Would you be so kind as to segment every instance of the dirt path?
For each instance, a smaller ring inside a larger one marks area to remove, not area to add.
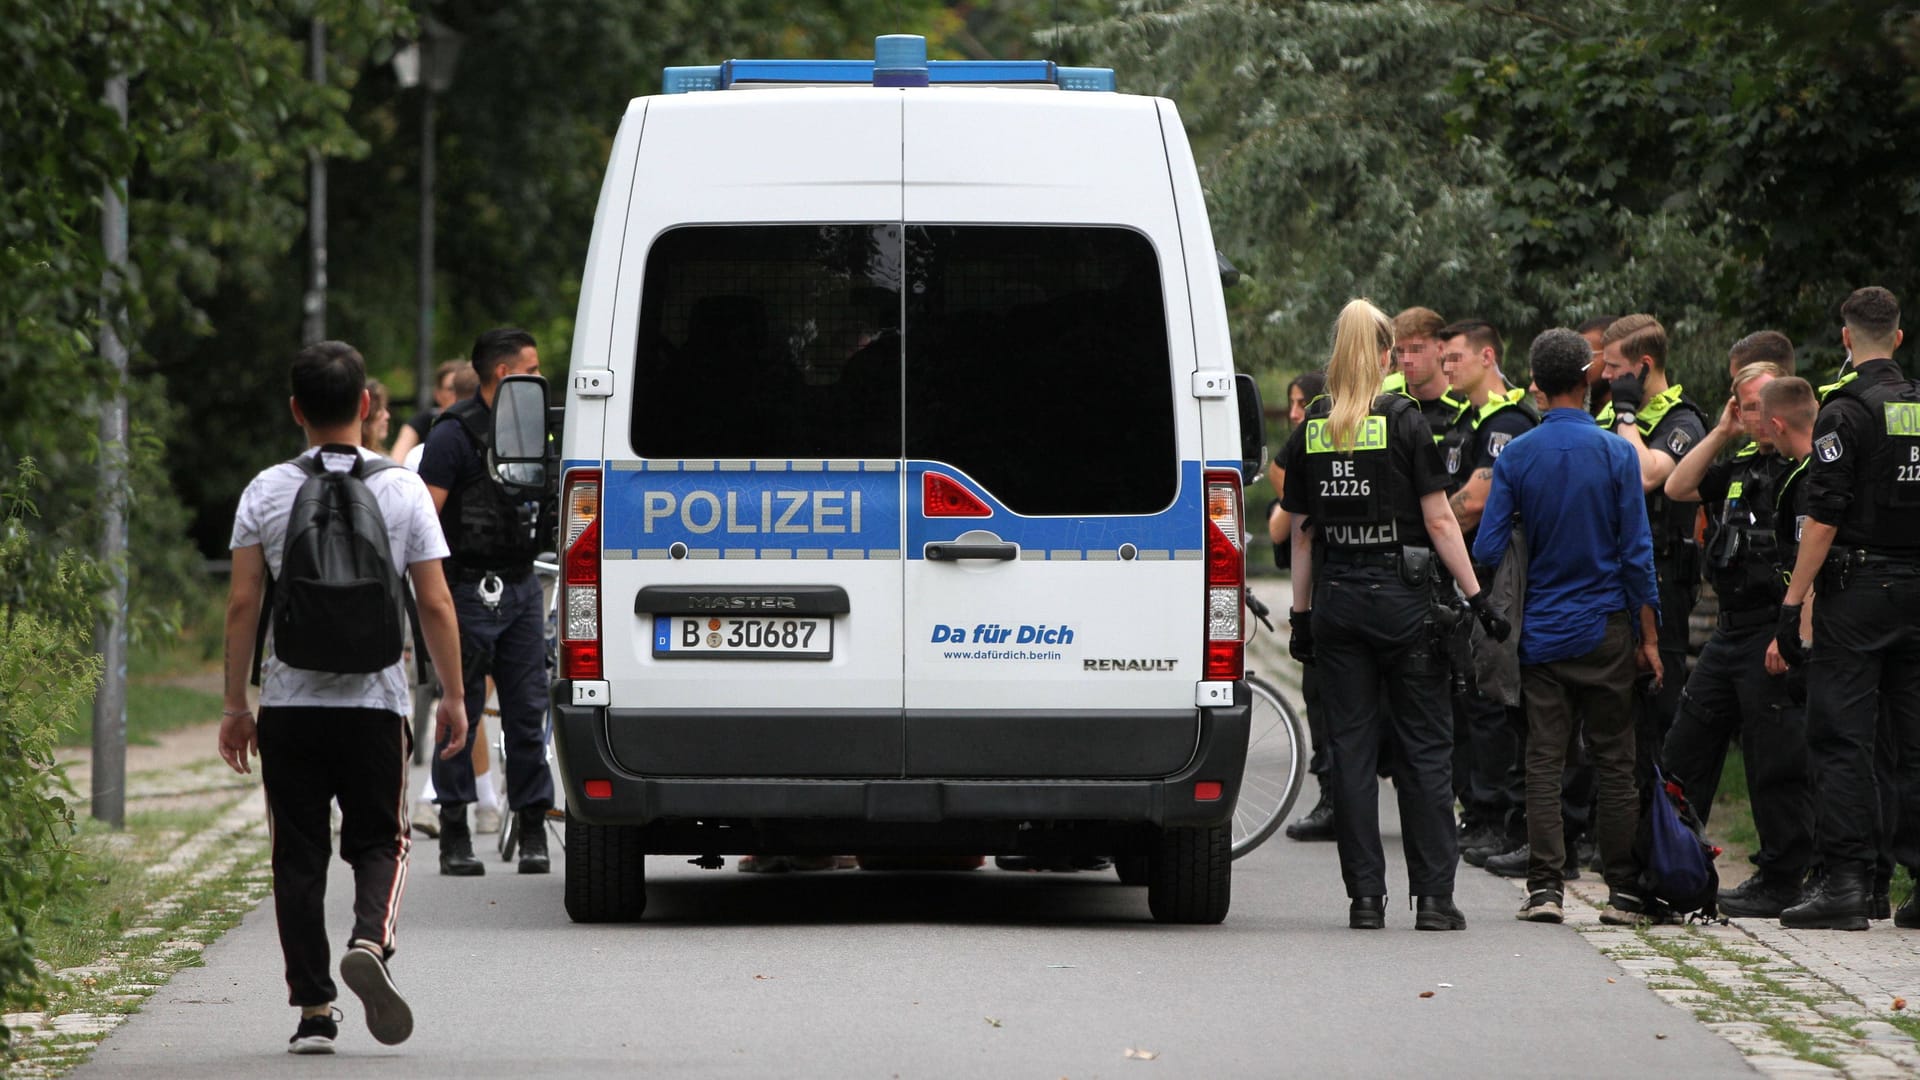
[[[158,736],[156,745],[128,745],[126,768],[130,801],[174,794],[175,782],[155,783],[161,774],[175,774],[184,769],[211,779],[226,771],[218,756],[217,741],[220,720],[216,710],[206,723],[182,728]],[[57,751],[58,760],[63,764],[83,809],[91,800],[92,751],[90,747],[66,747]],[[222,672],[211,670],[153,680],[157,684],[183,687],[218,695],[224,690]]]

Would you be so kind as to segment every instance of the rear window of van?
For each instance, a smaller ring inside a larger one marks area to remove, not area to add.
[[[1171,375],[1158,258],[1144,235],[1116,227],[835,224],[682,227],[663,234],[649,252],[644,279],[630,435],[636,453],[654,459],[751,459],[908,458],[944,464],[966,473],[1012,511],[1027,515],[1153,513],[1172,503],[1179,483]]]

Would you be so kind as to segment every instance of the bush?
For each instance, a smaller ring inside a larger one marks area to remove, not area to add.
[[[78,890],[70,840],[76,824],[67,799],[73,792],[53,754],[57,730],[76,715],[100,678],[101,666],[90,645],[90,627],[100,574],[88,558],[71,551],[49,554],[34,542],[23,520],[36,513],[29,494],[41,479],[31,460],[23,460],[15,477],[0,476],[0,580],[10,584],[0,601],[0,1013],[29,1009],[45,1001],[28,926],[30,915]],[[10,1044],[12,1033],[0,1025],[0,1045]]]

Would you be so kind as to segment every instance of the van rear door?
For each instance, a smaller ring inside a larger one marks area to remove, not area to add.
[[[602,621],[609,683],[608,739],[621,766],[649,776],[898,776],[901,770],[902,474],[900,415],[900,104],[896,95],[822,88],[801,93],[696,94],[652,100],[641,137],[620,268],[621,302],[611,340],[634,357],[607,410]]]
[[[908,95],[904,128],[906,388],[905,746],[908,775],[1038,776],[1144,776],[1171,773],[1189,760],[1199,728],[1193,686],[1199,681],[1204,627],[1203,514],[1191,320],[1169,169],[1152,99],[1024,91],[949,89]]]

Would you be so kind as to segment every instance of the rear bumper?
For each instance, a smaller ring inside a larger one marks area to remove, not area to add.
[[[570,683],[561,680],[553,685],[554,742],[571,816],[596,825],[644,825],[672,821],[834,821],[894,826],[1011,822],[1213,827],[1229,821],[1240,785],[1248,739],[1250,698],[1244,682],[1237,686],[1232,707],[1198,710],[1198,736],[1186,764],[1165,775],[1111,779],[949,778],[933,776],[785,777],[647,776],[622,768],[608,739],[606,708],[572,706]],[[819,751],[798,734],[790,757],[777,744],[765,747],[766,755],[791,761],[812,760]],[[1220,798],[1201,802],[1193,797],[1196,782],[1219,782]],[[584,786],[591,780],[609,781],[609,796],[589,799]]]

